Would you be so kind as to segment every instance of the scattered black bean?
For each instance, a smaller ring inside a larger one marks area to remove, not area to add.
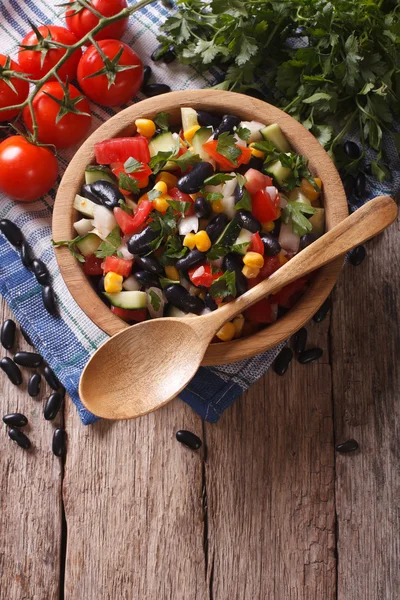
[[[4,423],[8,426],[13,427],[23,427],[27,425],[28,421],[27,417],[23,414],[19,413],[11,413],[4,415],[2,419]]]
[[[198,436],[191,432],[186,430],[180,430],[176,432],[176,437],[177,441],[183,444],[189,448],[193,450],[197,450],[201,447],[202,443],[201,439]]]
[[[275,373],[281,376],[285,374],[293,358],[293,353],[291,349],[285,346],[280,352],[275,360],[273,368]]]
[[[143,93],[149,97],[152,97],[170,92],[171,90],[170,86],[160,83],[154,83],[152,84],[147,84],[147,85],[143,87]]]
[[[214,299],[209,292],[207,292],[204,300],[206,307],[210,309],[212,311],[216,310],[218,307]]]
[[[151,55],[151,59],[155,62],[159,61],[163,61],[164,63],[168,64],[172,62],[176,59],[176,54],[173,46],[167,47],[167,48],[161,43],[153,52]]]
[[[260,235],[262,241],[264,246],[264,254],[267,256],[274,256],[280,253],[281,247],[277,239],[270,233],[265,232]]]
[[[351,176],[347,176],[344,180],[343,185],[344,185],[344,189],[347,197],[351,196],[353,192],[355,184],[355,178]]]
[[[63,395],[58,392],[53,392],[49,397],[46,402],[44,409],[44,418],[47,420],[53,420],[56,416],[60,409],[63,401]]]
[[[313,243],[318,238],[317,234],[309,233],[304,235],[300,238],[299,251],[303,250],[305,248]]]
[[[0,362],[0,367],[6,374],[11,382],[15,385],[20,385],[22,382],[22,376],[21,372],[19,368],[15,363],[15,362],[8,357],[4,357]]]
[[[164,289],[165,296],[168,302],[185,312],[199,314],[204,310],[205,306],[204,302],[200,297],[191,295],[182,285],[176,284],[169,286]]]
[[[353,266],[357,266],[362,263],[366,256],[366,251],[365,246],[361,245],[349,251],[348,256],[349,261]]]
[[[326,317],[328,313],[331,308],[331,299],[327,298],[325,301],[314,315],[313,317],[313,321],[317,323],[319,323],[323,321]]]
[[[198,196],[195,200],[194,204],[194,208],[195,214],[198,218],[202,218],[206,219],[210,217],[212,210],[210,202],[209,202],[202,196]]]
[[[52,446],[52,450],[54,455],[60,457],[65,456],[66,452],[66,444],[67,438],[65,429],[60,428],[56,428],[53,435]]]
[[[195,111],[197,112],[198,122],[201,127],[206,126],[204,127],[210,126],[216,129],[218,128],[221,122],[221,117],[207,112],[205,111]]]
[[[38,396],[39,392],[40,392],[41,380],[41,375],[38,373],[34,373],[30,378],[28,382],[28,392],[29,396],[34,397]]]
[[[21,333],[25,340],[30,346],[34,346],[34,345],[31,339],[25,330],[21,327],[20,326]]]
[[[219,213],[211,219],[206,227],[206,231],[212,243],[216,241],[228,223],[229,219],[225,213]]]
[[[193,194],[199,192],[205,180],[206,179],[214,174],[214,168],[211,163],[206,161],[202,161],[194,165],[192,169],[180,178],[177,183],[177,188],[183,193],[189,194]]]
[[[23,235],[19,227],[7,219],[2,219],[0,222],[0,230],[7,239],[11,244],[17,247],[21,246],[24,240]]]
[[[35,275],[38,282],[42,285],[47,285],[50,280],[50,275],[46,265],[42,260],[34,258],[32,262],[32,270]]]
[[[41,355],[37,353],[30,352],[24,351],[20,351],[15,354],[14,359],[15,363],[21,366],[32,368],[37,368],[43,364],[43,359]]]
[[[31,443],[28,437],[21,431],[17,429],[13,428],[12,428],[8,430],[8,434],[10,438],[18,444],[21,448],[28,449],[31,447]]]
[[[196,249],[193,249],[184,257],[180,259],[176,262],[176,268],[179,270],[188,270],[188,269],[196,266],[201,263],[205,261],[206,257],[206,253],[200,251]]]
[[[361,150],[357,143],[349,140],[344,143],[344,151],[346,155],[353,159],[358,159],[361,155]]]
[[[134,274],[136,278],[139,282],[142,285],[146,287],[154,287],[161,288],[161,285],[158,277],[148,271],[142,270],[135,272]]]
[[[320,348],[316,347],[308,350],[306,350],[300,353],[298,357],[298,361],[302,364],[307,364],[319,359],[323,354],[323,350]]]
[[[160,264],[157,261],[157,260],[149,256],[139,257],[139,256],[135,258],[135,263],[144,270],[156,275],[163,275],[164,271]]]
[[[16,327],[15,323],[12,319],[8,319],[2,323],[0,338],[1,339],[1,343],[4,348],[9,350],[13,347],[15,340],[15,335]]]
[[[295,353],[298,354],[302,353],[305,349],[306,346],[308,333],[306,328],[302,327],[293,337],[293,345]]]
[[[43,372],[46,381],[51,388],[56,391],[61,387],[61,384],[57,377],[51,368],[47,365],[45,365]]]
[[[140,233],[133,234],[129,240],[127,245],[128,249],[131,254],[140,255],[146,254],[151,251],[150,243],[155,240],[158,236],[158,232],[153,230],[148,224]]]
[[[144,67],[143,74],[143,80],[142,87],[145,87],[148,83],[152,74],[152,71],[151,67],[147,65],[147,66]]]
[[[355,193],[358,197],[362,197],[365,195],[366,189],[366,178],[364,174],[365,173],[360,172],[357,176],[355,182]]]
[[[34,257],[30,247],[27,243],[28,242],[23,242],[20,249],[20,254],[21,260],[23,264],[27,269],[31,270],[32,268],[32,263],[34,259]]]
[[[253,233],[259,232],[261,229],[261,223],[253,215],[250,211],[244,210],[242,209],[237,211],[237,216],[241,222],[243,228]]]
[[[353,439],[351,439],[344,442],[336,445],[336,451],[337,451],[341,453],[347,453],[355,451],[359,449],[359,445],[357,441]]]
[[[42,288],[42,300],[45,308],[51,315],[55,316],[58,314],[58,310],[53,290],[50,285],[47,285]]]
[[[213,135],[213,139],[218,139],[219,135],[226,132],[233,133],[234,127],[239,126],[240,120],[237,116],[227,114],[222,117],[222,120],[219,126],[215,131]]]

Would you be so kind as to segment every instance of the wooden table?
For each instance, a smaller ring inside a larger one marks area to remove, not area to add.
[[[82,426],[73,403],[66,401],[64,418],[70,443],[65,465],[51,454],[52,432],[57,423],[45,422],[42,416],[42,403],[50,390],[44,388],[40,399],[30,399],[26,392],[26,371],[22,388],[17,390],[1,375],[1,414],[18,409],[29,417],[28,431],[35,448],[27,453],[10,442],[3,427],[0,436],[0,600],[211,600],[394,600],[400,597],[399,517],[400,486],[399,317],[399,224],[368,245],[368,257],[358,269],[347,265],[333,295],[333,308],[330,318],[309,328],[310,341],[323,347],[323,359],[306,367],[294,362],[283,379],[269,372],[227,411],[216,426],[204,422],[179,399],[163,409],[137,421]],[[175,431],[184,428],[194,431],[204,440],[203,452],[193,453],[175,441]],[[334,444],[355,437],[361,450],[347,455],[335,453]],[[2,319],[11,315],[3,303]],[[27,348],[23,339],[18,338],[19,348]]]

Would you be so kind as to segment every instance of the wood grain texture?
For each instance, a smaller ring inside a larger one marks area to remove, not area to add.
[[[400,490],[399,462],[400,458],[400,406],[399,401],[400,379],[399,361],[400,341],[399,329],[400,313],[398,257],[400,227],[398,225],[367,245],[368,258],[357,268],[347,265],[335,293],[332,326],[332,354],[335,421],[335,435],[338,443],[353,437],[360,443],[360,450],[350,455],[336,455],[336,492],[338,523],[338,600],[393,600],[400,597],[400,522],[399,518]]]
[[[21,412],[27,416],[29,423],[23,430],[31,438],[32,448],[28,451],[22,449],[9,439],[6,426],[0,420],[0,600],[55,600],[59,598],[61,528],[61,462],[52,453],[51,447],[53,431],[61,416],[51,424],[43,419],[43,402],[50,392],[43,379],[41,395],[34,399],[27,394],[27,381],[33,369],[23,369],[23,384],[18,387],[12,385],[3,372],[0,372],[0,417],[9,412]],[[32,351],[18,330],[14,349]],[[0,311],[1,321],[13,316],[1,298]],[[7,352],[1,347],[1,356],[13,356],[12,352]]]

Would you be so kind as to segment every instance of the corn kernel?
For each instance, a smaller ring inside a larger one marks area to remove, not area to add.
[[[168,189],[170,189],[176,187],[178,179],[175,175],[166,171],[163,171],[157,175],[156,179],[156,183],[160,182],[161,181],[166,183]]]
[[[278,258],[280,262],[281,266],[285,264],[288,260],[285,255],[281,252],[278,254]]]
[[[265,156],[265,153],[262,151],[255,148],[253,143],[252,142],[249,146],[250,150],[251,148],[251,152],[252,156],[254,156],[258,158],[262,158],[262,160]]]
[[[180,279],[178,269],[174,266],[166,266],[165,269],[165,273],[167,278],[174,281],[179,281]]]
[[[206,231],[202,230],[195,234],[195,242],[197,249],[201,252],[205,252],[209,250],[212,244],[210,239]]]
[[[222,341],[227,342],[232,340],[235,334],[235,327],[233,323],[229,322],[228,322],[217,332],[216,336]]]
[[[305,179],[302,179],[300,187],[300,191],[304,193],[305,196],[312,202],[316,201],[318,198],[321,192],[317,192],[309,181]],[[322,182],[320,178],[314,178],[314,180],[317,185],[321,190],[322,187]]]
[[[189,233],[185,235],[183,242],[183,246],[187,247],[191,250],[193,250],[196,245],[195,236],[195,234],[193,233]]]
[[[135,120],[135,125],[137,129],[137,133],[144,136],[145,137],[150,138],[155,134],[156,128],[155,122],[149,119],[144,119],[142,118],[140,119]]]
[[[262,231],[265,232],[270,232],[274,230],[275,225],[274,221],[268,221],[270,222],[263,223],[262,226]]]
[[[154,185],[154,189],[161,192],[161,194],[166,194],[168,190],[167,184],[161,180]]]
[[[114,293],[121,292],[122,290],[123,276],[111,271],[105,275],[104,280],[104,286],[105,292]]]
[[[243,263],[247,266],[251,268],[256,268],[260,269],[263,267],[264,263],[264,259],[262,255],[256,252],[247,252],[244,257],[243,259]]]
[[[237,338],[241,336],[244,324],[244,318],[243,314],[239,314],[234,318],[233,323],[233,324],[235,328],[235,333],[234,338]]]
[[[242,270],[243,275],[248,279],[252,279],[257,277],[259,275],[260,269],[258,268],[250,267],[246,265],[245,265]]]
[[[212,209],[214,213],[220,213],[224,212],[224,207],[222,203],[221,199],[217,200],[212,202]]]
[[[168,197],[164,195],[160,195],[159,197],[153,200],[153,205],[156,210],[162,213],[164,213],[168,210],[169,206],[168,202],[167,201]]]
[[[196,132],[200,129],[200,125],[196,125],[194,126],[185,132],[184,131],[184,136],[186,140],[190,143],[191,143],[193,137]]]

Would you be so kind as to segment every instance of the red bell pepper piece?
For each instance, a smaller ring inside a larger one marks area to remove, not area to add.
[[[153,209],[153,204],[149,200],[144,199],[140,203],[135,214],[131,216],[129,215],[119,207],[115,207],[113,211],[116,220],[124,235],[136,233],[145,222]]]
[[[127,321],[131,321],[140,322],[146,320],[147,316],[147,309],[123,309],[115,306],[111,306],[111,311],[122,319]]]
[[[269,299],[266,298],[261,300],[255,304],[246,309],[244,313],[245,318],[255,323],[263,323],[265,324],[275,322],[274,313],[271,307],[271,303]]]
[[[297,280],[280,289],[277,293],[272,295],[272,297],[277,304],[286,308],[291,308],[295,304],[306,288],[308,278],[303,277]]]
[[[249,245],[248,251],[250,251],[258,253],[264,256],[264,252],[265,250],[264,245],[258,232],[256,232],[256,233],[252,235],[251,240],[250,247]]]
[[[261,279],[261,281],[267,278],[280,268],[281,264],[280,260],[278,256],[264,256],[264,264],[260,271],[259,276]]]
[[[174,201],[189,202],[190,205],[185,212],[185,216],[194,215],[194,201],[190,195],[182,192],[177,188],[175,187],[168,190],[168,194]],[[174,214],[178,214],[178,211],[174,211]]]
[[[212,273],[211,265],[206,263],[193,268],[188,271],[189,277],[192,282],[195,286],[203,286],[209,288],[214,281],[223,275],[223,271],[219,271],[216,273]]]
[[[85,261],[83,265],[83,269],[86,275],[93,276],[98,275],[102,275],[103,273],[102,267],[103,259],[95,256],[95,254],[85,257]]]
[[[142,169],[138,171],[131,173],[126,172],[122,163],[114,163],[111,165],[112,171],[117,178],[119,177],[120,173],[125,173],[129,177],[136,180],[138,183],[139,190],[147,187],[149,180],[149,175],[153,174],[149,166],[142,163]],[[130,195],[130,192],[121,188],[120,189],[125,196]]]
[[[251,156],[251,149],[243,146],[237,145],[235,146],[241,150],[241,154],[237,160],[237,165],[234,164],[216,150],[218,144],[218,140],[211,140],[202,145],[207,154],[217,162],[222,170],[232,170],[243,164],[247,164],[250,160]]]
[[[272,201],[271,197],[265,189],[259,189],[252,197],[252,213],[261,223],[265,223],[277,219],[279,215],[279,204],[280,202],[279,195],[278,193],[274,201]]]
[[[104,263],[103,269],[105,274],[111,271],[123,276],[125,278],[129,276],[131,272],[133,263],[133,259],[127,259],[121,258],[117,256],[107,256]]]
[[[115,138],[96,143],[95,146],[95,157],[98,164],[124,163],[131,157],[143,163],[149,163],[150,159],[150,154],[148,144],[148,140],[143,136],[137,135],[133,137]]]

